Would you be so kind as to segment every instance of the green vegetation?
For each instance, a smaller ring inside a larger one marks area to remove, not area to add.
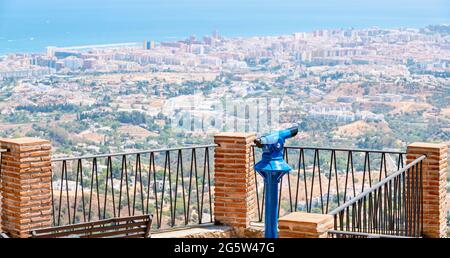
[[[70,112],[76,112],[80,111],[80,107],[76,105],[72,104],[47,104],[49,105],[37,106],[33,106],[29,105],[25,106],[18,106],[17,105],[16,110],[24,110],[28,111],[32,113],[40,112],[47,113],[56,111],[72,113]]]

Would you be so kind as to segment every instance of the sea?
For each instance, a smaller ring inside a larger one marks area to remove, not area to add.
[[[153,40],[157,42],[179,40],[194,34],[199,38],[217,31],[221,35],[228,37],[241,37],[290,34],[295,32],[310,31],[317,29],[378,27],[383,28],[398,28],[402,27],[421,28],[431,24],[450,24],[450,0],[307,0],[151,0],[0,0],[0,54],[43,52],[47,46],[56,46],[60,47],[97,44],[109,44]]]

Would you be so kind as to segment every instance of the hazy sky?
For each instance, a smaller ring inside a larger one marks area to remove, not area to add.
[[[0,52],[37,49],[50,45],[57,45],[125,42],[149,38],[160,40],[184,37],[191,34],[204,35],[216,29],[227,36],[275,35],[324,28],[332,28],[353,27],[358,28],[376,26],[384,28],[391,27],[422,27],[432,24],[450,24],[450,0],[313,0],[304,1],[298,0],[131,0],[0,0]]]
[[[162,13],[168,18],[173,19],[197,16],[214,20],[217,14],[226,14],[232,17],[240,17],[244,14],[248,17],[257,16],[264,16],[272,18],[282,13],[304,15],[312,15],[311,11],[318,16],[325,14],[337,17],[354,17],[356,21],[375,15],[389,19],[403,17],[411,19],[413,15],[418,17],[433,16],[437,19],[450,20],[450,0],[310,0],[306,1],[296,0],[0,0],[0,21],[5,17],[15,16],[25,14],[35,17],[46,15],[51,11],[65,13],[84,11],[89,15],[97,14],[98,18],[104,18],[105,14],[112,13],[117,14],[112,11],[119,7],[124,14],[132,12],[138,15],[157,15]]]

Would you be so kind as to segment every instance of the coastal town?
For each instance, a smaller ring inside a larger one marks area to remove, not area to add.
[[[260,133],[295,123],[300,125],[301,130],[298,144],[319,146],[328,145],[378,149],[382,148],[403,149],[407,144],[416,140],[450,142],[450,26],[443,25],[414,29],[407,28],[389,29],[376,28],[319,30],[288,35],[239,38],[228,38],[215,31],[210,35],[201,37],[191,36],[186,39],[172,42],[156,42],[150,39],[135,43],[66,47],[48,47],[44,53],[8,54],[0,57],[0,137],[38,136],[52,140],[55,156],[91,154],[205,143],[211,143],[213,134],[218,131],[253,131]],[[250,110],[254,106],[263,106],[273,111],[271,115],[260,109],[255,113]],[[228,103],[228,108],[223,108],[223,103]]]

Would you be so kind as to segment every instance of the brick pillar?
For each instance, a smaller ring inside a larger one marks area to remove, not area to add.
[[[1,144],[0,147],[0,152],[1,150],[0,155],[0,232],[4,231],[2,229],[2,222],[1,224],[2,219],[1,218],[2,210],[1,205],[2,207],[2,194],[1,196],[2,182],[1,172],[2,170],[1,165],[1,161],[2,153],[7,150],[1,148]]]
[[[256,196],[255,177],[253,167],[253,158],[251,154],[251,146],[255,138],[255,133],[219,133],[215,135],[214,140],[219,146],[215,148],[214,161],[214,216],[216,224],[225,224],[237,229],[248,228],[251,222],[256,216]]]
[[[445,237],[447,233],[447,222],[446,218],[447,214],[447,198],[446,193],[448,161],[447,162],[448,146],[445,144],[438,144],[415,142],[407,146],[407,163],[411,162],[420,156],[425,154],[427,156],[422,165],[423,170],[422,174],[423,182],[423,224],[424,236],[434,238]]]
[[[29,238],[29,231],[35,228],[51,226],[51,146],[49,141],[33,138],[19,138],[17,139],[0,139],[0,148],[8,149],[8,152],[2,154],[1,174],[2,178],[2,186],[1,191],[2,199],[1,220],[2,230],[8,233],[13,237]]]
[[[279,238],[328,238],[328,231],[332,229],[334,224],[332,215],[323,214],[319,214],[300,212],[293,212],[278,219]]]

